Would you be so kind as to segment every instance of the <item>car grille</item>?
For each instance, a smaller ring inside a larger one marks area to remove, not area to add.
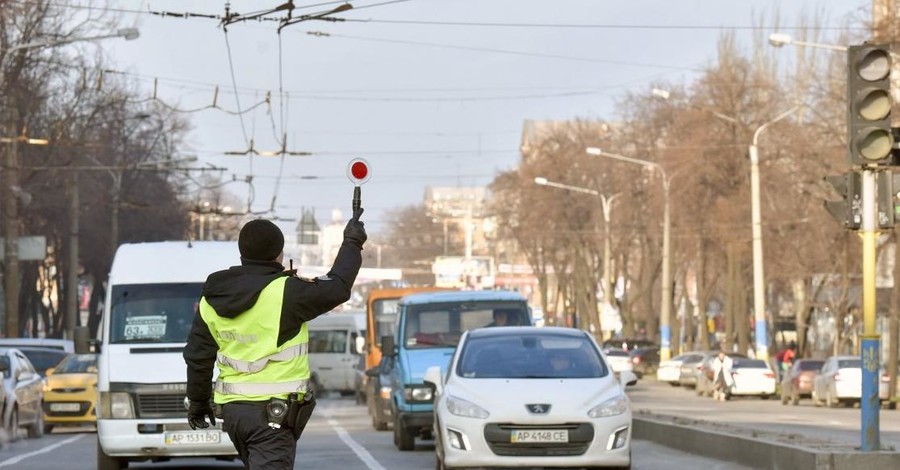
[[[177,394],[135,394],[137,416],[143,418],[159,418],[184,417],[186,412],[184,401],[185,397],[183,393]]]
[[[59,393],[81,393],[85,391],[87,389],[82,387],[83,388],[55,388],[51,390],[52,392]]]
[[[586,452],[594,437],[593,427],[587,423],[573,423],[542,425],[519,425],[511,423],[492,423],[485,426],[484,435],[487,444],[496,455],[505,456],[539,457],[554,456],[566,456],[581,455]],[[565,443],[539,443],[515,444],[510,442],[511,431],[529,429],[552,430],[568,430],[569,442]]]
[[[78,402],[79,410],[75,411],[51,411],[52,402],[44,402],[42,406],[44,412],[47,416],[56,417],[77,417],[85,415],[91,406],[91,402]],[[73,403],[71,402],[65,402],[68,403]]]

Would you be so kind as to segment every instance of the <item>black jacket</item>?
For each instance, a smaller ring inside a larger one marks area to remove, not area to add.
[[[232,318],[242,314],[254,305],[262,289],[278,277],[288,276],[285,287],[282,311],[271,313],[280,315],[280,327],[277,343],[278,347],[298,333],[303,323],[311,320],[335,308],[349,299],[352,287],[361,266],[361,247],[351,242],[345,241],[340,248],[332,268],[326,276],[332,279],[313,283],[300,280],[277,262],[263,262],[241,259],[241,265],[213,273],[207,278],[201,293],[220,316]],[[212,377],[218,346],[207,325],[198,311],[195,315],[183,354],[187,367],[187,395],[190,400],[201,401],[209,400],[212,392]]]

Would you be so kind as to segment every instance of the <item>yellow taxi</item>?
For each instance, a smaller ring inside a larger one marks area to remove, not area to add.
[[[44,432],[49,434],[56,425],[96,425],[96,414],[94,406],[97,399],[97,354],[70,354],[55,367],[47,370],[44,386],[43,412],[44,416]]]

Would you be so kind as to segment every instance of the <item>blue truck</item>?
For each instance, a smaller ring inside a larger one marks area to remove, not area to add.
[[[499,326],[529,326],[533,324],[530,312],[525,298],[516,292],[504,291],[446,291],[411,294],[400,299],[397,329],[395,336],[385,336],[382,341],[388,341],[388,347],[382,350],[394,356],[393,365],[389,373],[391,389],[391,406],[394,444],[401,451],[414,450],[416,438],[431,439],[433,430],[433,391],[422,380],[428,367],[439,366],[446,369],[463,332],[477,328]]]

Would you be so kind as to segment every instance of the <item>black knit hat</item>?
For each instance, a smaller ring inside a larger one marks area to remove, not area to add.
[[[246,223],[241,229],[238,242],[241,258],[260,261],[268,261],[275,260],[282,251],[284,246],[284,238],[282,232],[273,222],[263,219],[256,219]]]

